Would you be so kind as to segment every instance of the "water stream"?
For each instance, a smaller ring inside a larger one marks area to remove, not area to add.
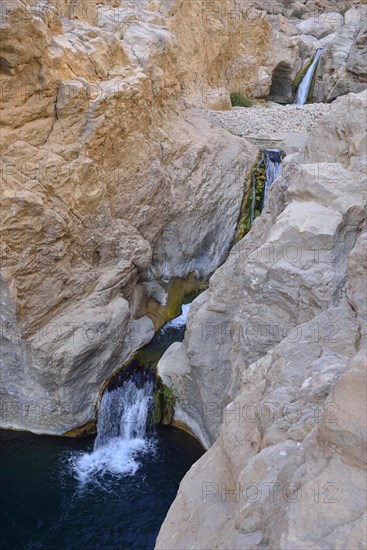
[[[269,189],[272,184],[280,175],[282,167],[282,154],[281,150],[277,149],[268,149],[263,151],[263,157],[265,165],[266,175],[266,181],[264,191],[263,203],[263,207],[265,206],[268,194]]]
[[[172,329],[180,331],[182,331],[182,329],[185,329],[186,325],[187,318],[191,304],[192,303],[187,303],[189,304],[183,304],[181,308],[181,314],[177,317],[166,323],[162,329],[162,334],[165,334]]]
[[[149,438],[147,431],[147,425],[148,415],[153,405],[153,383],[150,379],[139,387],[133,378],[125,382],[122,386],[104,393],[99,411],[97,427],[97,434],[92,453],[84,453],[78,457],[73,457],[72,464],[79,481],[83,484],[94,479],[94,476],[109,474],[116,475],[135,474],[141,464],[138,457],[148,453],[154,453],[155,447],[154,435]]]
[[[303,78],[299,86],[294,103],[294,104],[299,105],[303,105],[306,103],[312,83],[313,77],[317,68],[318,63],[321,56],[325,49],[321,48],[317,50],[317,51],[311,64]]]
[[[258,198],[257,197],[257,180],[256,175],[262,164],[265,168],[266,177],[262,200],[259,210],[265,206],[269,190],[274,181],[281,175],[283,152],[279,149],[263,149],[259,160],[253,172],[252,186],[253,184],[252,192],[251,215],[251,224],[252,224],[256,216]]]

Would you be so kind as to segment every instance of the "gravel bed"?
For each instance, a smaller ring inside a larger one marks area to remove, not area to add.
[[[198,108],[192,108],[191,111],[207,120],[215,126],[224,128],[239,136],[243,136],[263,133],[267,134],[283,132],[308,132],[316,125],[319,118],[330,109],[330,104],[317,103],[300,106],[294,105],[287,105],[283,106],[275,103],[269,103],[265,105],[257,105],[249,108],[241,107],[235,107],[230,111],[217,111]]]

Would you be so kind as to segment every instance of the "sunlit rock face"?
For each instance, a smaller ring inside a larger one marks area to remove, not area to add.
[[[140,282],[156,277],[186,276],[190,271],[207,278],[225,258],[232,242],[246,185],[246,175],[258,152],[251,144],[184,113],[184,97],[210,97],[211,90],[220,89],[224,69],[228,82],[240,57],[241,43],[230,47],[237,32],[248,27],[246,40],[253,42],[254,63],[262,64],[271,27],[262,11],[242,12],[235,27],[219,13],[204,13],[198,2],[167,2],[123,3],[95,4],[46,2],[42,3],[9,1],[2,6],[1,92],[2,133],[3,221],[2,271],[6,304],[4,337],[7,350],[16,350],[17,359],[4,361],[1,377],[4,409],[1,421],[5,426],[59,434],[93,420],[99,391],[107,378],[138,348],[153,336],[153,323],[145,317],[138,302],[145,292]],[[46,412],[32,414],[35,406]],[[211,32],[213,40],[209,45],[206,39]],[[190,28],[193,41],[186,35]]]
[[[360,1],[316,0],[262,2],[258,0],[171,0],[111,1],[6,0],[2,3],[0,69],[2,134],[2,221],[0,426],[51,434],[87,432],[95,418],[101,391],[109,377],[153,336],[155,327],[145,304],[168,299],[161,282],[191,274],[210,281],[209,288],[191,305],[185,340],[170,347],[159,363],[159,375],[175,396],[175,423],[189,427],[209,450],[187,474],[158,537],[157,548],[310,549],[364,548],[365,383],[366,331],[366,241],[364,176],[366,167],[365,106],[365,6]],[[287,136],[292,154],[284,158],[282,175],[270,189],[265,209],[245,238],[232,247],[250,174],[259,150],[247,140],[213,126],[187,107],[231,110],[230,92],[239,92],[253,100],[292,103],[296,76],[319,48],[324,48],[313,87],[316,101],[335,101],[318,124],[303,128],[302,140]]]
[[[285,157],[282,176],[271,186],[267,205],[261,217],[256,219],[250,232],[232,250],[226,262],[212,277],[208,291],[195,300],[190,310],[184,343],[172,344],[158,364],[159,374],[176,396],[176,420],[187,424],[209,449],[185,477],[157,539],[157,548],[209,547],[250,549],[259,548],[340,548],[352,539],[354,548],[363,548],[366,542],[363,496],[365,489],[365,419],[366,315],[365,311],[366,245],[366,193],[365,186],[366,152],[364,125],[367,95],[364,91],[339,98],[311,131],[305,144],[298,153]],[[311,487],[319,488],[321,494],[314,496]]]

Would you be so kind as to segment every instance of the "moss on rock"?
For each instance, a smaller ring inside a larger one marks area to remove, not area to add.
[[[167,294],[166,304],[164,306],[151,296],[146,295],[143,299],[137,316],[147,315],[153,322],[156,331],[160,329],[166,322],[176,317],[180,314],[182,304],[190,302],[208,287],[208,283],[198,280],[195,274],[191,273],[185,279],[174,277],[168,282],[162,281],[156,281]]]
[[[154,423],[157,424],[161,422],[162,418],[162,396],[160,391],[156,390],[154,393],[153,397],[154,401]]]
[[[171,424],[173,420],[174,415],[175,399],[172,389],[167,386],[162,382],[161,378],[157,375],[156,381],[156,385],[154,393],[154,419],[155,423]]]
[[[260,152],[249,173],[248,189],[245,195],[242,203],[240,219],[235,238],[236,242],[242,239],[250,230],[252,223],[251,218],[253,198],[253,184],[255,180],[255,201],[254,218],[258,217],[261,213],[265,187],[266,179],[265,161],[261,162],[262,152]]]
[[[309,91],[307,98],[306,103],[313,103],[314,101],[314,91],[316,80],[317,67],[316,67],[311,83]]]
[[[304,77],[312,63],[314,59],[315,55],[313,55],[310,59],[301,69],[297,74],[294,81],[294,88],[296,94],[297,92],[299,87]]]

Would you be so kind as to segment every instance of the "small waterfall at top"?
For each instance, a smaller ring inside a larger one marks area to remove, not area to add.
[[[191,303],[187,304],[183,304],[181,308],[181,314],[177,317],[168,322],[163,326],[161,330],[163,334],[168,330],[166,329],[176,329],[185,328],[186,324],[187,318],[191,304]]]
[[[325,49],[321,48],[317,50],[317,51],[311,64],[303,78],[299,86],[294,103],[294,104],[299,105],[304,105],[307,100],[312,82],[319,60]]]
[[[257,207],[262,209],[265,206],[269,189],[272,184],[280,175],[282,166],[282,160],[284,153],[279,149],[262,149],[260,159],[253,172],[252,182],[253,186],[252,191],[251,218],[251,224],[252,224],[258,211]],[[262,203],[258,205],[257,188],[257,173],[262,164],[265,168],[265,172],[266,176],[263,193]]]
[[[141,465],[137,460],[137,455],[154,449],[153,440],[147,438],[146,429],[148,418],[153,409],[153,393],[154,385],[152,380],[145,380],[141,378],[138,382],[136,377],[132,377],[121,386],[110,391],[106,390],[103,396],[99,413],[97,427],[97,435],[92,453],[83,453],[72,462],[79,481],[86,484],[95,474],[134,474]]]

